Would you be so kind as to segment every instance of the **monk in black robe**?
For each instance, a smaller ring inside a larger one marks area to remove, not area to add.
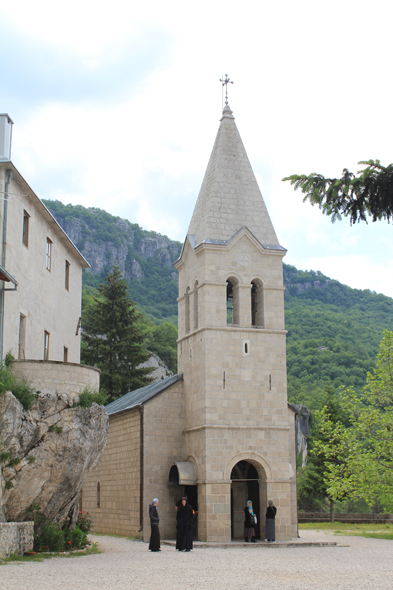
[[[193,510],[184,497],[181,504],[176,513],[177,524],[177,528],[176,549],[180,551],[189,551],[193,549],[193,521],[194,519]]]
[[[160,548],[160,544],[159,521],[159,517],[157,507],[158,503],[158,499],[154,498],[152,503],[149,507],[149,513],[151,528],[151,536],[150,540],[149,549],[153,552],[157,551],[161,551]]]

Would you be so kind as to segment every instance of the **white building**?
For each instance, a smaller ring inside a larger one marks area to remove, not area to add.
[[[80,332],[82,269],[90,266],[11,161],[12,119],[6,114],[0,114],[0,345],[0,360],[10,351],[16,359],[44,360],[80,363]]]

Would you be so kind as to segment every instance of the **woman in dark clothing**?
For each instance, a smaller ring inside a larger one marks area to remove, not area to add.
[[[176,515],[177,523],[177,528],[176,549],[180,551],[186,550],[187,552],[193,549],[193,510],[184,497],[180,506],[177,511]]]
[[[256,523],[256,518],[253,509],[252,501],[249,500],[244,510],[245,515],[244,530],[244,534],[245,542],[255,542],[255,531],[254,526]]]
[[[265,522],[265,539],[269,542],[275,542],[275,517],[278,509],[274,506],[273,501],[269,501],[266,513]]]
[[[152,503],[149,507],[149,512],[151,528],[151,536],[150,541],[149,548],[152,552],[161,551],[160,546],[159,520],[159,516],[158,514],[157,507],[159,500],[156,498],[154,498]]]

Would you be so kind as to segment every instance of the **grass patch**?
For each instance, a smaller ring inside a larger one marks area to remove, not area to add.
[[[102,553],[98,547],[98,543],[93,543],[92,547],[89,547],[84,550],[71,552],[67,553],[61,552],[37,553],[35,555],[29,556],[24,555],[22,556],[16,553],[5,559],[0,559],[0,565],[5,565],[11,563],[39,562],[42,562],[47,559],[56,558],[68,558],[81,557],[89,555]]]
[[[299,523],[299,530],[305,530],[328,531],[338,535],[355,536],[361,536],[367,538],[375,538],[389,540],[393,540],[393,525],[388,523],[372,524],[366,524],[362,523],[356,524],[337,522],[332,523],[328,522],[324,522],[320,523],[316,522],[314,523]]]

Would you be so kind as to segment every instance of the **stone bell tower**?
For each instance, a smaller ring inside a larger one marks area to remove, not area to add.
[[[296,534],[296,504],[294,416],[287,403],[286,352],[286,332],[284,326],[284,296],[282,259],[286,251],[279,243],[230,109],[228,105],[224,108],[217,135],[180,258],[175,265],[179,271],[179,315],[178,372],[184,375],[184,459],[196,464],[199,517],[199,540],[225,541],[242,536],[245,503],[251,496],[259,518],[257,537],[264,539],[264,516],[268,498],[277,505],[276,536],[278,540],[288,539]]]

